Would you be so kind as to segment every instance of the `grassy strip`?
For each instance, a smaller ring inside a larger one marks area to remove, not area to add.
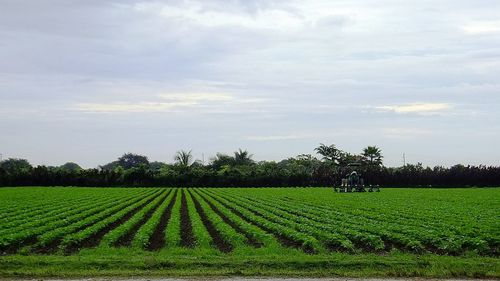
[[[380,256],[372,254],[352,255],[338,253],[330,255],[307,255],[298,253],[294,255],[282,255],[278,254],[262,256],[233,256],[205,255],[194,257],[179,257],[144,252],[133,252],[122,249],[115,251],[100,251],[94,249],[75,256],[0,256],[0,278],[78,278],[101,277],[162,277],[197,276],[201,277],[216,276],[247,276],[344,277],[404,277],[439,278],[500,278],[500,260],[491,258],[472,258],[426,255],[419,256],[408,254],[396,254],[385,256]]]

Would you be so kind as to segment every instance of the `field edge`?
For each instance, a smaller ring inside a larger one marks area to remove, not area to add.
[[[28,256],[16,255],[0,257],[0,278],[73,278],[106,277],[221,277],[236,276],[261,277],[370,277],[433,278],[441,279],[450,278],[469,278],[496,279],[500,278],[500,259],[483,257],[456,257],[432,255],[417,255],[401,254],[382,256],[371,254],[352,255],[340,254],[311,259],[307,256],[295,257],[274,256],[264,257],[226,257],[222,255],[212,256],[186,256],[182,258],[167,256],[149,255],[121,256],[107,256],[87,254],[88,255],[62,256],[57,255],[49,256]]]

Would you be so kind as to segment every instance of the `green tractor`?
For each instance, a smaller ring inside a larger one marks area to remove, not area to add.
[[[371,185],[365,186],[364,181],[364,180],[361,175],[356,172],[358,171],[352,170],[345,178],[341,179],[341,183],[340,187],[335,187],[334,185],[334,191],[337,192],[343,193],[358,192],[380,192],[380,188],[379,185]]]

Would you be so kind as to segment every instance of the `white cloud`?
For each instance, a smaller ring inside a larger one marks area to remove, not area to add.
[[[183,23],[188,23],[208,27],[231,26],[239,26],[247,28],[281,29],[284,30],[291,28],[297,28],[302,27],[305,23],[303,19],[294,14],[282,9],[271,9],[259,10],[258,14],[236,13],[233,11],[207,9],[205,5],[201,2],[190,2],[185,5],[178,5],[151,3],[139,3],[135,5],[135,9],[140,12],[156,14],[168,19],[177,21]]]
[[[289,140],[306,139],[311,137],[312,136],[302,135],[267,135],[265,136],[249,136],[245,138],[246,140],[255,141],[272,141]]]
[[[480,21],[476,22],[472,22],[465,25],[461,28],[467,33],[472,34],[478,34],[495,33],[500,32],[500,21]]]
[[[213,28],[214,27],[241,27],[249,29],[273,30],[287,32],[300,30],[310,27],[330,27],[337,26],[342,27],[351,21],[350,15],[355,14],[359,16],[362,12],[359,8],[346,7],[342,4],[323,2],[318,3],[302,1],[285,1],[276,6],[271,3],[264,5],[259,5],[256,9],[249,12],[241,7],[231,8],[231,3],[213,4],[206,1],[189,1],[182,3],[148,2],[141,2],[134,5],[134,9],[138,12],[162,17],[162,18],[182,24],[189,24],[193,26]]]
[[[381,128],[380,130],[386,138],[387,137],[408,138],[413,138],[417,136],[425,135],[429,135],[432,134],[432,131],[428,129],[419,128],[411,127],[413,128],[399,127],[389,127],[387,128]]]
[[[170,111],[173,109],[181,107],[193,106],[197,104],[193,102],[169,102],[171,103],[163,102],[140,102],[136,103],[122,102],[118,102],[116,103],[81,103],[77,104],[75,109],[86,112],[101,113],[126,113],[149,112],[161,112]]]
[[[376,109],[383,111],[388,111],[398,113],[404,113],[425,114],[432,114],[442,112],[450,109],[453,107],[447,103],[411,103],[413,104],[395,105],[377,106]]]
[[[191,94],[179,93],[169,93],[165,94],[159,94],[158,97],[168,100],[180,101],[188,103],[197,103],[207,101],[230,101],[236,99],[232,95],[223,93],[195,93]]]
[[[496,163],[498,159],[479,142],[498,138],[469,137],[471,128],[498,135],[500,88],[497,77],[500,70],[499,1],[444,0],[440,1],[348,0],[290,0],[241,0],[235,1],[205,0],[168,1],[152,0],[120,1],[74,1],[53,0],[53,5],[31,0],[29,7],[22,1],[4,1],[0,10],[0,34],[4,38],[0,52],[0,126],[3,132],[0,137],[4,153],[25,154],[32,160],[53,164],[46,153],[62,158],[61,149],[66,147],[68,160],[83,160],[92,165],[105,163],[114,157],[108,148],[104,153],[81,153],[72,146],[59,143],[77,128],[84,136],[87,147],[105,147],[111,143],[115,153],[137,149],[153,156],[188,145],[198,151],[222,150],[247,145],[263,159],[309,150],[317,142],[329,140],[354,151],[368,143],[380,145],[394,151],[427,150],[439,156],[429,157],[428,163],[440,163],[447,156],[435,143],[443,141],[449,146],[448,159],[467,160],[463,147],[473,156],[485,150],[485,163]],[[179,138],[171,137],[166,148],[166,140],[155,135],[173,131]],[[414,118],[436,114],[441,118]],[[368,101],[377,101],[369,107],[362,107]],[[144,138],[149,133],[156,137]],[[222,141],[219,136],[230,136]]]
[[[158,94],[155,101],[141,101],[135,102],[129,101],[125,102],[123,101],[115,102],[115,101],[100,103],[79,103],[71,109],[79,111],[94,113],[127,113],[150,112],[169,112],[183,110],[194,107],[211,106],[205,111],[214,113],[227,108],[227,104],[233,106],[236,112],[242,112],[243,108],[238,108],[238,104],[243,107],[247,104],[258,104],[268,101],[267,99],[255,98],[238,98],[233,95],[224,93],[166,93],[162,94]]]

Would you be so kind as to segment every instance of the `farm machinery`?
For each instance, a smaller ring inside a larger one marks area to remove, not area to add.
[[[352,171],[347,177],[342,179],[340,187],[338,187],[334,186],[334,191],[337,192],[343,193],[356,192],[380,192],[380,190],[379,185],[371,185],[365,186],[363,178],[355,171]]]

